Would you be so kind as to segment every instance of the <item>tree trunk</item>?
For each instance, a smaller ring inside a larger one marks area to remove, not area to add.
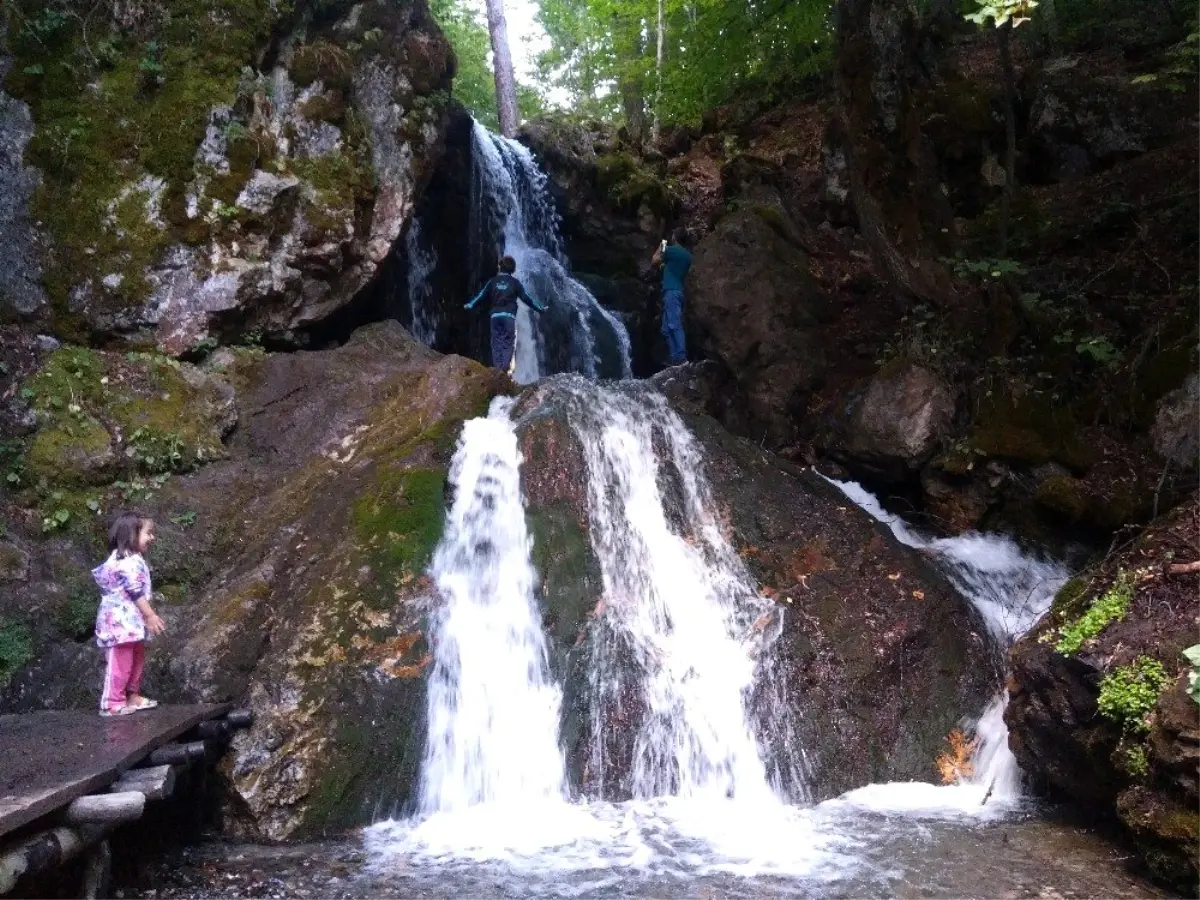
[[[651,140],[657,145],[661,129],[661,112],[663,75],[665,25],[664,5],[666,0],[657,0],[657,37],[656,60],[656,83]]]
[[[493,53],[494,72],[500,131],[504,137],[514,137],[519,123],[516,89],[516,81],[507,33],[503,0],[486,0],[488,25]]]
[[[1005,157],[1005,180],[1001,202],[999,249],[999,258],[1007,258],[1009,224],[1012,197],[1015,186],[1016,129],[1015,120],[1015,103],[1016,81],[1011,52],[1011,35],[1013,27],[1011,20],[999,29],[1000,52],[1003,70],[1005,105],[1006,146]]]
[[[952,250],[953,213],[940,183],[933,148],[921,130],[922,114],[916,99],[930,75],[921,58],[924,36],[910,4],[884,0],[839,0],[834,6],[836,40],[834,65],[835,117],[832,138],[844,154],[849,196],[861,231],[883,276],[903,293],[943,307],[959,299],[951,277],[940,259]]]

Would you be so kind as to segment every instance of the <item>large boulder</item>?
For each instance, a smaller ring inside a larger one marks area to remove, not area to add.
[[[368,822],[376,809],[393,807],[408,800],[422,748],[424,677],[428,660],[421,614],[429,586],[421,576],[444,521],[444,485],[460,421],[485,411],[490,397],[510,383],[471,361],[430,352],[393,323],[360,329],[346,345],[328,352],[268,355],[258,351],[217,351],[201,374],[237,389],[238,427],[200,469],[157,481],[137,474],[87,493],[107,519],[136,481],[136,504],[160,524],[150,559],[167,632],[151,646],[148,688],[167,701],[239,701],[255,710],[255,726],[238,736],[221,764],[230,831],[255,838],[278,839]],[[16,674],[3,697],[4,711],[96,705],[99,656],[87,638],[96,600],[86,570],[103,551],[96,541],[98,526],[85,521],[39,541],[31,530],[19,529],[11,571],[29,570],[28,582],[10,593],[0,581],[0,617],[23,623],[29,588],[56,575],[66,582],[50,620],[63,622],[60,632],[34,635],[36,659]],[[80,620],[67,632],[67,611]]]
[[[827,314],[827,300],[809,274],[808,257],[796,241],[794,228],[777,206],[765,205],[745,207],[721,220],[713,232],[698,245],[688,280],[687,322],[691,339],[701,352],[718,360],[732,374],[747,400],[749,417],[754,421],[757,433],[771,449],[784,446],[794,437],[797,422],[824,373],[826,361],[816,327]]]
[[[757,583],[769,609],[782,616],[778,669],[788,708],[767,740],[772,759],[803,749],[809,772],[788,786],[822,799],[869,782],[936,778],[934,762],[949,732],[981,712],[998,683],[998,662],[979,616],[919,552],[900,545],[891,534],[815,473],[790,466],[746,440],[732,436],[704,413],[705,391],[670,388],[697,443],[715,512],[750,582]],[[598,711],[612,726],[599,735],[591,733],[593,695],[584,662],[602,629],[604,577],[593,546],[612,536],[593,532],[587,469],[577,423],[596,420],[575,392],[551,380],[527,392],[517,407],[519,443],[525,460],[522,475],[536,563],[543,578],[545,613],[552,663],[564,683],[564,738],[571,767],[583,789],[623,797],[639,707],[635,697],[622,697],[619,709]],[[657,480],[671,528],[688,529],[680,482],[696,473],[680,471],[672,450],[666,407],[658,412],[644,393],[637,398],[657,421],[653,442],[658,458]],[[599,777],[592,754],[599,738],[614,769]]]
[[[1200,376],[1192,372],[1182,386],[1166,395],[1159,401],[1151,431],[1155,451],[1182,472],[1194,470],[1200,462]]]
[[[154,0],[128,12],[114,6],[88,18],[56,19],[52,41],[25,27],[7,36],[13,64],[5,88],[32,113],[33,134],[24,159],[37,168],[42,188],[30,196],[28,173],[13,161],[26,136],[24,106],[7,97],[0,99],[0,134],[8,161],[1,170],[0,245],[17,249],[5,277],[21,284],[0,294],[9,315],[41,313],[61,337],[119,336],[178,355],[232,335],[257,333],[278,341],[303,342],[306,330],[330,319],[372,281],[404,227],[438,157],[453,66],[450,50],[422,0],[411,2],[247,4],[219,13],[175,0]],[[25,212],[44,231],[44,253],[31,259]],[[19,0],[19,22],[39,13],[40,0]],[[50,304],[37,303],[42,282]]]
[[[946,441],[953,423],[955,404],[951,390],[941,377],[923,366],[904,360],[897,360],[885,366],[834,410],[833,436],[826,450],[853,470],[873,478],[888,481],[902,481],[915,475],[931,457],[941,442]]]
[[[1153,874],[1184,891],[1196,891],[1198,869],[1196,837],[1199,828],[1197,766],[1200,761],[1200,714],[1187,693],[1187,664],[1181,652],[1194,643],[1199,608],[1196,575],[1172,571],[1180,563],[1194,562],[1199,538],[1196,495],[1149,526],[1139,539],[1105,561],[1096,571],[1069,581],[1056,598],[1050,614],[1014,646],[1006,721],[1010,730],[1009,743],[1023,769],[1048,790],[1084,810],[1121,823]]]

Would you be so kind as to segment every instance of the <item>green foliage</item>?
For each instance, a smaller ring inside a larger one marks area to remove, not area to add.
[[[463,0],[431,0],[430,9],[454,50],[458,65],[452,92],[474,117],[489,129],[498,130],[498,116],[493,74],[488,64],[490,41],[486,26],[480,22],[475,10]]]
[[[539,0],[539,19],[551,38],[551,48],[538,61],[543,80],[571,97],[571,109],[579,115],[614,120],[628,112],[630,97],[643,102],[649,118],[656,110],[665,123],[698,121],[704,111],[742,97],[783,99],[792,87],[828,68],[832,38],[829,0],[767,0],[751,3],[734,0],[664,0],[664,59],[659,96],[656,60],[657,0]]]
[[[1188,693],[1196,703],[1200,705],[1200,643],[1185,649],[1182,654],[1191,666],[1188,672]]]
[[[185,465],[184,451],[186,443],[180,435],[172,432],[161,432],[149,427],[139,427],[128,436],[126,453],[133,458],[141,469],[151,474],[158,474],[181,470]]]
[[[1143,743],[1139,742],[1129,744],[1124,746],[1125,760],[1125,766],[1128,772],[1138,778],[1144,778],[1149,772],[1149,762],[1147,746]]]
[[[94,632],[97,607],[97,601],[93,586],[79,581],[70,591],[57,617],[57,624],[64,634],[74,640],[87,640]]]
[[[0,486],[4,486],[12,490],[18,489],[22,486],[24,478],[24,462],[25,446],[23,442],[16,438],[0,439]]]
[[[1127,666],[1120,667],[1107,675],[1101,682],[1097,703],[1100,714],[1121,725],[1124,731],[1141,733],[1149,730],[1145,719],[1154,706],[1168,678],[1162,663],[1155,659],[1143,655]]]
[[[185,528],[190,528],[197,520],[197,513],[193,510],[186,510],[184,512],[170,516],[170,521]]]
[[[1058,640],[1054,648],[1058,653],[1069,656],[1078,652],[1086,642],[1100,634],[1110,623],[1124,619],[1134,595],[1133,576],[1129,573],[1121,571],[1107,591],[1095,600],[1081,618],[1076,622],[1064,625],[1058,629]]]
[[[997,28],[1004,25],[1011,20],[1014,28],[1030,20],[1033,10],[1038,6],[1038,0],[975,0],[978,7],[976,11],[965,16],[967,20],[982,26],[992,21]]]
[[[13,674],[33,658],[33,644],[32,635],[27,625],[0,617],[0,687],[6,685]]]
[[[943,259],[946,264],[950,266],[956,277],[967,279],[978,279],[984,281],[991,279],[999,279],[1025,275],[1027,271],[1024,266],[1015,261],[1006,259],[967,259],[960,257]]]

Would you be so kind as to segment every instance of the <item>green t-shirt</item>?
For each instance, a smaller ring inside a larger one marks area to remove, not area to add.
[[[692,254],[685,248],[677,244],[669,244],[663,253],[663,266],[662,287],[663,291],[683,291],[685,279],[692,261]]]

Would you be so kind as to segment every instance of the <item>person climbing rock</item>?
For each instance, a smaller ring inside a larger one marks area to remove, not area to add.
[[[518,299],[539,313],[545,311],[548,307],[531,298],[515,275],[516,265],[513,257],[505,256],[499,262],[499,273],[490,279],[465,307],[468,311],[486,296],[491,304],[491,351],[493,367],[512,374],[515,360],[516,320]]]
[[[692,261],[692,253],[686,248],[687,232],[682,228],[677,228],[672,233],[669,243],[665,241],[654,254],[652,261],[655,266],[662,266],[662,298],[663,306],[661,331],[666,341],[668,352],[668,366],[680,365],[687,361],[683,323],[684,283]]]

